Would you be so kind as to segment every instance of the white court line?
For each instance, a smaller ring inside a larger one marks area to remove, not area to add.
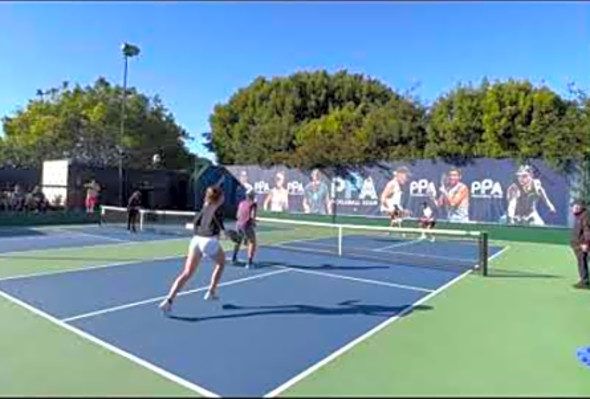
[[[117,311],[131,308],[147,304],[161,301],[167,297],[167,295],[156,297],[123,305],[108,308],[91,312],[70,317],[60,320],[65,323],[96,316]],[[228,286],[275,275],[291,271],[291,269],[281,269],[270,272],[224,282],[219,284],[218,287]],[[208,289],[208,285],[194,289],[181,292],[177,296],[182,296],[204,291]]]
[[[415,239],[417,240],[413,240],[405,242],[389,245],[385,247],[373,249],[373,251],[379,252],[381,251],[385,251],[386,249],[395,248],[420,242],[423,240],[421,239]]]
[[[44,312],[0,290],[0,296],[13,303],[47,320],[52,323],[57,325],[105,349],[123,357],[161,376],[186,388],[204,397],[219,397],[221,396],[200,386],[186,380],[136,356],[104,341],[73,326],[67,324]]]
[[[315,275],[323,276],[331,278],[340,279],[369,284],[385,286],[393,288],[405,289],[409,290],[425,292],[432,293],[434,290],[422,287],[400,284],[381,281],[377,280],[358,278],[335,274],[329,273],[310,270],[305,270],[283,266],[278,266],[281,268],[288,269],[296,272]]]
[[[423,297],[396,315],[388,319],[350,342],[329,355],[276,388],[264,395],[264,397],[271,398],[279,395],[318,370],[369,338],[398,320],[417,306],[429,300],[443,291],[461,280],[472,273],[473,269],[470,269],[445,284],[429,294]],[[503,249],[489,258],[490,261],[497,257],[510,247],[504,247]]]
[[[0,282],[11,280],[20,279],[39,277],[62,274],[88,271],[105,268],[122,266],[134,264],[146,263],[165,260],[176,259],[181,259],[186,257],[186,253],[179,253],[181,254],[159,257],[155,257],[143,259],[138,259],[106,264],[101,264],[93,266],[85,266],[62,270],[54,270],[36,273],[28,273],[3,277],[0,277]],[[0,251],[0,260],[7,255],[20,254],[25,254],[33,256],[39,251],[36,250],[34,251],[24,251],[1,253]],[[121,245],[143,243],[149,243],[150,241],[137,242],[133,241],[119,244],[106,244],[108,248]],[[98,245],[94,246],[84,246],[74,247],[75,249],[82,248],[92,248],[106,246],[104,245]],[[50,251],[70,250],[74,248],[60,248],[58,249],[47,249]],[[231,261],[231,258],[226,258],[227,262]],[[47,255],[46,252],[40,255]],[[49,254],[54,256],[54,253]]]
[[[51,253],[63,251],[70,251],[80,249],[96,249],[107,248],[109,249],[113,247],[124,246],[126,245],[133,246],[141,244],[150,244],[155,242],[170,241],[181,240],[176,238],[174,239],[148,240],[142,241],[127,241],[121,242],[114,244],[91,244],[87,245],[73,246],[54,248],[46,248],[30,250],[23,250],[7,252],[0,252],[0,257],[2,257],[10,255],[33,254],[41,252],[43,256],[49,252]]]
[[[47,235],[40,235],[18,236],[4,237],[0,239],[0,241],[32,239],[41,239],[61,237],[80,236],[86,236],[90,237],[97,238],[109,241],[124,242],[131,242],[131,240],[119,239],[102,235],[83,232],[81,231],[73,231],[73,228],[62,228],[51,226],[46,228],[42,231],[58,233],[59,234]]]
[[[376,252],[379,254],[393,254],[408,255],[416,257],[456,261],[467,262],[472,262],[475,260],[470,258],[451,257],[440,255],[431,255],[412,252],[394,251],[389,251],[382,248],[380,249],[371,249],[356,247],[349,247],[343,246],[345,251],[347,247],[350,250],[358,250],[363,251],[366,253]],[[337,248],[330,244],[316,243],[306,243],[305,246],[312,247],[333,248],[333,251],[322,250],[315,249],[307,251],[311,253],[316,252],[328,253],[336,255]],[[294,249],[302,251],[305,251],[305,248],[299,247],[290,247],[284,244],[298,243],[296,241],[291,241],[280,244],[270,244],[269,247],[283,247],[289,249]]]
[[[331,244],[319,242],[313,242],[309,243],[308,241],[318,240],[316,238],[309,238],[311,239],[306,239],[287,241],[275,244],[270,244],[271,246],[273,245],[296,244],[300,242],[304,243],[308,246],[313,247],[334,248],[335,251],[337,251],[338,245],[337,243]],[[359,247],[348,245],[343,244],[343,248],[353,249],[361,250],[369,252],[378,252],[383,251],[388,248],[400,247],[416,243],[423,240],[418,239],[416,240],[408,241],[394,244],[386,246],[387,247],[373,249],[364,247]]]
[[[306,243],[307,246],[310,241],[332,239],[337,241],[337,236],[324,236],[320,237],[301,238],[282,241],[279,241],[275,243],[269,243],[266,247],[272,248],[273,246],[277,246],[281,245],[288,244]],[[318,243],[313,243],[312,241],[311,245],[318,245],[326,247],[332,247],[337,246],[337,242],[334,245]]]
[[[173,241],[172,240],[157,240],[135,241],[128,241],[122,242],[115,244],[99,244],[79,245],[70,247],[48,248],[43,248],[31,250],[18,251],[4,252],[0,252],[0,256],[11,255],[31,254],[41,252],[43,252],[45,256],[46,252],[50,252],[69,251],[77,249],[85,249],[89,248],[94,249],[109,248],[127,245],[133,246],[139,244],[149,244],[154,242],[167,241]]]
[[[28,240],[39,240],[52,238],[50,239],[56,239],[56,237],[63,237],[76,236],[76,233],[66,233],[64,234],[60,232],[59,234],[50,234],[32,235],[14,236],[4,237],[0,238],[0,242],[12,241],[19,240],[17,241]]]
[[[338,257],[338,255],[335,249],[331,251],[313,248],[314,249],[309,250],[304,247],[292,246],[286,244],[297,243],[289,241],[289,242],[269,244],[263,247],[272,249],[275,248],[282,248],[290,250],[295,250],[297,251],[309,253],[310,255],[322,253],[330,254],[330,255]],[[328,247],[331,248],[332,246],[323,245]]]
[[[144,259],[139,259],[85,267],[85,266],[62,270],[57,270],[35,273],[28,273],[4,277],[0,277],[0,282],[11,280],[29,278],[48,276],[49,275],[81,272],[105,268],[123,266],[138,263],[142,263],[165,260],[185,258],[185,253],[180,254],[161,257],[156,257]],[[27,255],[34,256],[40,252],[39,256],[44,255],[54,255],[60,251],[68,251],[74,249],[86,249],[90,248],[99,250],[103,247],[110,248],[117,246],[133,245],[149,243],[152,241],[129,241],[117,244],[108,244],[90,245],[62,248],[52,248],[44,250],[4,252],[0,252],[0,260],[4,257],[15,255]],[[227,258],[226,261],[231,261],[231,258]]]
[[[82,272],[105,268],[116,267],[134,264],[139,264],[172,259],[180,259],[185,256],[180,254],[178,255],[173,255],[144,259],[137,259],[107,264],[101,264],[93,266],[80,267],[62,270],[57,270],[35,273],[31,273],[4,277],[0,278],[0,282],[11,280],[31,278],[70,273]]]
[[[56,228],[55,230],[58,231],[70,232],[75,235],[85,236],[95,238],[103,239],[108,241],[123,242],[133,242],[133,240],[122,239],[118,238],[110,237],[103,235],[95,234],[79,231],[74,232],[69,230]]]
[[[453,261],[469,262],[473,262],[475,260],[471,258],[452,257],[440,255],[431,255],[411,252],[395,251],[385,251],[379,251],[385,253],[396,255],[396,254],[403,255],[407,255],[422,258],[441,259]]]
[[[383,258],[383,254],[400,255],[408,255],[417,258],[425,258],[445,260],[461,262],[473,262],[474,259],[441,256],[437,255],[429,255],[411,252],[391,251],[386,251],[384,250],[370,256],[375,256],[371,259],[376,262],[386,263],[390,263],[393,261],[388,258]],[[323,253],[338,257],[337,253],[333,249],[332,251],[319,249],[315,248],[311,249],[306,249],[305,247],[291,246],[283,244],[272,244],[267,247],[283,248],[289,250],[296,250],[296,251],[309,253],[310,255],[314,254]],[[364,249],[364,253],[357,253],[353,252],[348,256],[346,254],[342,257],[350,257],[368,257],[371,252],[378,252]],[[407,264],[402,261],[396,266],[407,266]],[[316,246],[331,247],[323,244],[317,244]],[[314,242],[311,246],[309,247],[316,245]]]

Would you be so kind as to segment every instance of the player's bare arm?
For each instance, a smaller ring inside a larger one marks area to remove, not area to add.
[[[446,194],[446,198],[447,202],[451,207],[455,207],[457,206],[467,198],[469,194],[469,191],[466,185],[462,184],[459,190],[454,194]]]

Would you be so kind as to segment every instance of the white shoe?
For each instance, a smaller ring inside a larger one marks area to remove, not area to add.
[[[204,300],[209,301],[215,301],[219,300],[219,297],[217,295],[211,294],[208,290],[204,297]]]
[[[159,308],[165,313],[171,312],[170,311],[172,307],[172,302],[167,298],[160,303]]]

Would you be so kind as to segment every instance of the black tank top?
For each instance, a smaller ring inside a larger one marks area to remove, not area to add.
[[[223,212],[220,206],[215,212],[212,206],[207,205],[195,216],[194,223],[194,234],[203,237],[211,237],[218,236],[223,228],[224,230],[223,219]]]

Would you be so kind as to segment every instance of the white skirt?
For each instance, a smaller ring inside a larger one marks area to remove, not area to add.
[[[206,237],[195,235],[191,240],[189,247],[189,251],[196,251],[209,257],[213,258],[217,255],[220,248],[218,237]]]

